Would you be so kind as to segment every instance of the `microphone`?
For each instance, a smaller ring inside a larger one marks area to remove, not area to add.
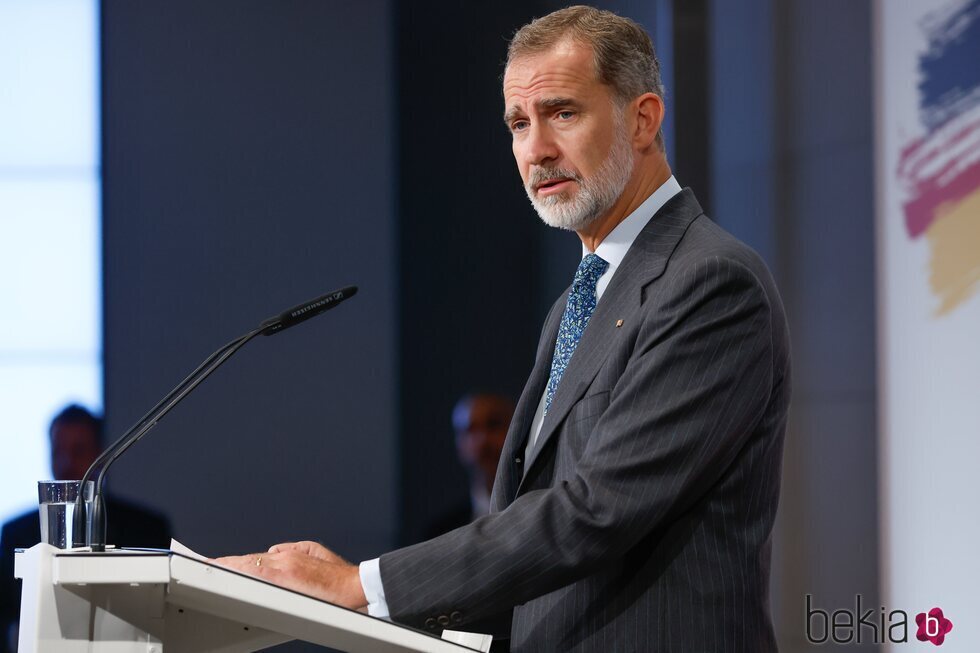
[[[301,304],[287,310],[276,316],[263,321],[260,327],[263,335],[268,336],[272,335],[309,319],[335,307],[341,302],[353,296],[359,289],[355,286],[349,286]]]
[[[87,514],[83,491],[79,492],[75,505],[72,539],[73,547],[90,546],[93,551],[104,551],[106,542],[106,519],[103,491],[104,478],[109,466],[138,441],[184,398],[230,357],[257,335],[273,335],[323,313],[356,294],[357,286],[348,286],[296,306],[262,322],[259,327],[229,342],[212,354],[93,462],[81,480],[82,489],[98,469],[98,475],[94,485],[91,514]]]

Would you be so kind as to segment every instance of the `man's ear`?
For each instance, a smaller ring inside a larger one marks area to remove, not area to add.
[[[643,150],[656,145],[656,139],[662,124],[665,113],[665,106],[661,97],[653,93],[645,93],[635,99],[632,103],[635,107],[636,129],[633,136],[634,144],[638,149]]]

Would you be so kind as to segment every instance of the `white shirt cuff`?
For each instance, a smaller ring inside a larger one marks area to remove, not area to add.
[[[359,566],[359,575],[363,590],[368,603],[368,612],[370,616],[381,618],[390,618],[389,612],[385,597],[380,571],[380,559],[376,558],[368,561],[361,562]]]

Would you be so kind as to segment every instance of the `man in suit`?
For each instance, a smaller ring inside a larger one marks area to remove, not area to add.
[[[72,404],[61,411],[51,420],[49,431],[52,474],[56,480],[79,480],[101,452],[102,432],[102,420],[81,406]],[[20,614],[20,581],[14,579],[14,550],[20,548],[27,549],[40,541],[40,512],[35,508],[5,523],[0,531],[0,653],[16,651],[16,630]],[[136,505],[110,497],[106,501],[107,514],[111,516],[108,522],[108,542],[120,546],[169,548],[170,528],[165,517]]]
[[[224,559],[223,563],[331,601],[435,632],[445,628],[478,630],[478,620],[509,616],[512,651],[657,651],[766,652],[776,650],[768,603],[770,537],[778,500],[781,453],[789,400],[788,336],[781,302],[766,266],[755,253],[709,221],[688,188],[682,191],[669,170],[660,129],[665,111],[658,66],[649,37],[633,21],[587,7],[570,7],[536,20],[517,32],[510,45],[504,80],[505,120],[513,136],[513,152],[530,200],[545,223],[578,233],[584,256],[570,288],[555,303],[546,319],[532,370],[509,431],[494,486],[490,515],[437,538],[352,566],[320,545],[307,542],[276,545],[268,553]]]
[[[428,526],[424,534],[425,539],[430,539],[471,522],[490,512],[490,498],[500,458],[514,410],[514,405],[511,399],[502,395],[484,392],[466,394],[456,402],[452,414],[452,419],[457,457],[467,476],[469,491],[468,496]]]

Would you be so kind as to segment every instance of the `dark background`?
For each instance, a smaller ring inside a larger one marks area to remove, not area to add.
[[[563,5],[538,0],[518,3],[268,0],[102,0],[105,395],[109,434],[119,434],[212,350],[280,309],[351,282],[362,288],[356,299],[319,319],[275,338],[257,340],[216,374],[113,469],[114,490],[168,510],[182,542],[209,555],[264,549],[274,542],[302,538],[321,539],[355,562],[417,539],[421,530],[467,491],[453,454],[450,410],[458,395],[476,387],[518,396],[528,373],[543,316],[573,274],[581,249],[576,236],[543,227],[524,195],[502,120],[500,81],[508,36],[523,23]],[[669,156],[680,184],[692,187],[711,217],[757,249],[773,269],[788,309],[794,344],[795,387],[773,566],[773,609],[783,650],[803,649],[803,596],[810,592],[821,605],[849,605],[860,591],[868,605],[878,605],[876,512],[870,2],[850,0],[634,1],[598,3],[643,23],[656,41],[667,87]]]

